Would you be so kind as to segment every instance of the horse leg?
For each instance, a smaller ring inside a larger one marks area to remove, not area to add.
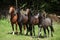
[[[43,27],[44,33],[44,37],[48,37],[46,35],[46,28]]]
[[[17,30],[17,23],[16,26],[16,35],[18,33]]]
[[[11,22],[13,33],[14,36],[14,26]]]
[[[26,35],[28,35],[29,28],[27,24],[26,25],[27,30]]]
[[[33,24],[33,31],[35,37],[35,28]]]
[[[22,34],[22,23],[20,26],[20,34]]]
[[[38,37],[41,37],[41,28],[42,28],[39,24],[38,26]]]
[[[26,34],[26,25],[24,25],[24,34]]]
[[[49,30],[47,26],[48,36],[49,38]]]
[[[30,30],[30,34],[32,37],[32,25],[29,25]]]
[[[20,34],[22,34],[22,24],[18,23],[20,31]]]
[[[54,31],[53,26],[50,26],[51,30],[51,35],[53,38],[53,33]]]

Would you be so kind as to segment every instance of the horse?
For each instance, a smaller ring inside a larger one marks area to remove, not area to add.
[[[47,17],[45,13],[43,13],[39,14],[39,16],[40,24],[39,22],[40,25],[38,35],[41,36],[41,28],[43,28],[44,32],[44,36],[47,37],[46,32],[46,28],[48,32],[48,38],[49,36],[49,31],[48,27],[50,27],[51,31],[51,36],[53,37],[54,28],[53,27],[53,23],[52,25],[53,22],[51,18]],[[42,12],[43,12],[43,11],[42,10]]]
[[[22,31],[22,26],[19,25],[19,21],[17,21],[23,17],[20,18],[18,14],[20,13],[20,10],[17,10],[20,8],[15,9],[15,7],[14,6],[10,6],[9,11],[9,12],[11,16],[10,20],[11,22],[13,33],[14,36],[14,23],[16,26],[16,33],[18,33],[17,30],[17,24],[19,26],[20,32],[21,33],[22,33],[21,29]],[[23,14],[24,17],[23,18],[24,24],[26,20],[25,19],[26,15],[25,17],[25,14]],[[24,31],[26,34],[26,25],[22,25],[24,26]],[[27,11],[26,10],[26,12],[27,12]]]
[[[14,23],[16,26],[16,34],[17,32],[17,24],[18,26],[17,21],[17,14],[15,12],[15,7],[14,6],[10,6],[9,10],[10,16],[10,20],[12,27],[13,33],[12,33],[14,36]]]
[[[38,25],[39,28],[39,12],[38,14],[36,10],[35,9],[34,14],[32,14],[31,10],[30,13],[28,15],[29,21],[28,19],[29,22],[29,26],[30,34],[32,37],[32,29],[35,37],[35,29],[34,25]],[[28,32],[27,33],[28,35]]]
[[[26,13],[24,14],[20,13],[20,10],[22,9],[18,9],[17,16],[18,14],[18,19],[17,19],[20,30],[20,34],[22,34],[22,26],[25,25],[26,27],[25,26],[25,30],[27,26],[27,32],[28,30],[28,15],[27,14],[29,13],[29,9],[26,9]]]

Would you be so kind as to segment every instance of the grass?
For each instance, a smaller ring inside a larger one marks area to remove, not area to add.
[[[2,20],[0,20],[0,40],[60,40],[60,24],[56,23],[53,24],[55,30],[54,35],[53,37],[49,36],[51,37],[43,38],[37,38],[29,36],[21,35],[15,35],[9,34],[7,33],[12,32],[11,26],[10,22],[6,19]],[[38,34],[38,28],[39,27],[35,26],[35,31],[37,37]],[[43,35],[43,30],[42,33]],[[19,29],[18,30],[19,32]]]

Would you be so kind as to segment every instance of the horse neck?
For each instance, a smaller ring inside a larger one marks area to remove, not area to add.
[[[14,13],[11,13],[11,18],[15,17],[14,16]]]
[[[14,8],[13,10],[12,8],[11,15],[12,16],[13,16],[15,12]]]
[[[19,19],[22,15],[19,11],[17,14],[18,18]]]

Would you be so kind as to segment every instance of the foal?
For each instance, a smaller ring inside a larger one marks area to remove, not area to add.
[[[39,35],[41,35],[41,29],[42,27],[44,31],[44,35],[46,38],[46,28],[48,32],[48,37],[49,35],[49,31],[48,27],[50,27],[51,31],[51,35],[53,38],[53,35],[54,29],[52,24],[53,22],[51,21],[53,20],[48,17],[46,17],[45,13],[41,13],[43,14],[40,14],[40,27],[38,28],[40,28],[39,32],[40,30]]]

